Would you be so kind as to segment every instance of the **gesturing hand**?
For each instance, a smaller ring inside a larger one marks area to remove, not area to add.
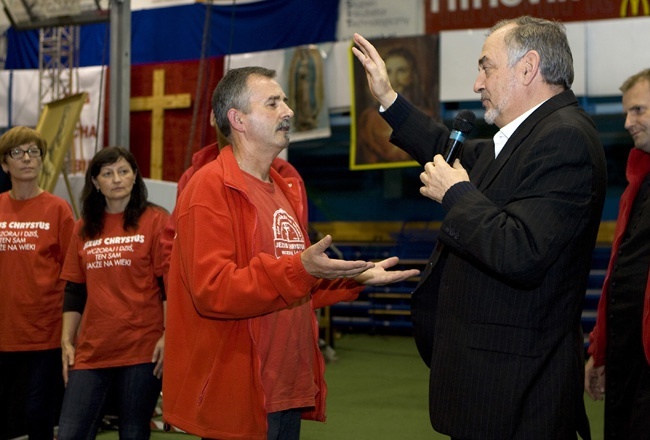
[[[416,269],[403,270],[399,271],[386,271],[391,267],[395,266],[399,261],[399,257],[391,257],[375,263],[375,267],[367,270],[361,274],[355,277],[355,280],[361,284],[367,285],[378,286],[399,282],[418,275],[420,271]]]
[[[328,235],[321,240],[303,251],[301,255],[301,259],[304,267],[307,272],[314,277],[327,279],[344,278],[354,277],[371,268],[374,267],[374,263],[361,260],[351,261],[344,260],[330,259],[325,252],[332,243],[332,237]]]

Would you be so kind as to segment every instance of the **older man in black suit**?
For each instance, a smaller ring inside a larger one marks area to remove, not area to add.
[[[427,117],[391,89],[384,63],[372,45],[358,34],[353,51],[366,70],[370,87],[383,108],[379,109],[393,129],[391,140],[424,166],[421,194],[441,203],[446,211],[435,250],[412,297],[412,316],[417,344],[424,361],[430,366],[430,413],[433,429],[459,439],[560,439],[591,438],[583,401],[584,348],[580,320],[582,304],[605,196],[606,170],[604,154],[594,123],[579,105],[570,88],[573,80],[572,56],[562,24],[527,16],[499,22],[489,32],[478,60],[479,73],[474,86],[486,110],[485,120],[501,129],[493,139],[466,142],[459,160],[448,166],[442,155],[450,130]]]

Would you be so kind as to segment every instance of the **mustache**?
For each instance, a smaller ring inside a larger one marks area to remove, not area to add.
[[[290,128],[290,121],[288,120],[284,120],[278,125],[277,129],[280,130],[289,130]]]

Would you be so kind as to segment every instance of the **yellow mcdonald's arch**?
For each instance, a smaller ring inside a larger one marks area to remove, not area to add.
[[[628,4],[630,5],[630,9],[631,15],[635,16],[639,16],[639,6],[641,5],[643,9],[643,15],[650,15],[650,4],[649,0],[622,0],[620,8],[620,16],[623,17],[627,16]]]

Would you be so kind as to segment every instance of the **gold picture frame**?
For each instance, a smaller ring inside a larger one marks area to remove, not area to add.
[[[75,130],[78,124],[83,105],[87,102],[88,96],[87,92],[82,92],[45,104],[40,116],[36,129],[47,142],[48,153],[43,159],[43,168],[39,180],[39,186],[49,192],[53,192],[57,183],[59,174],[62,170],[65,158],[69,151],[74,137]]]

